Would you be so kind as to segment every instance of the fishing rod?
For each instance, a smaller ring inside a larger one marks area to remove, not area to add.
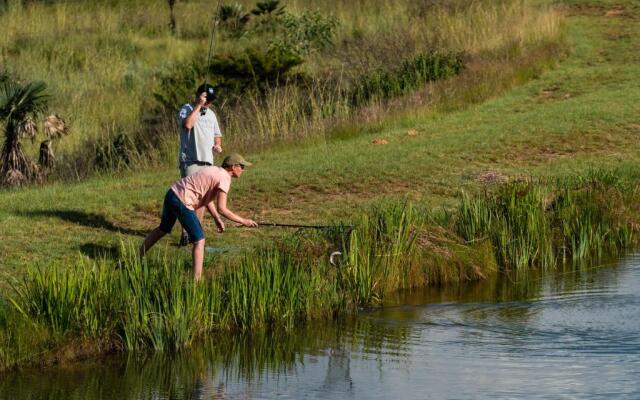
[[[278,223],[262,222],[258,222],[258,227],[267,227],[265,228],[274,227],[295,228],[318,229],[348,228],[352,230],[353,226],[343,225],[316,225],[294,224],[284,224]]]
[[[210,67],[211,57],[213,52],[214,44],[214,40],[217,29],[216,29],[219,23],[219,16],[220,12],[221,0],[218,0],[216,7],[211,31],[209,47],[207,59],[206,68],[204,76],[204,86],[206,90],[207,83]],[[206,113],[206,109],[200,111],[203,116],[205,112]],[[209,102],[213,101],[213,99],[208,99]]]

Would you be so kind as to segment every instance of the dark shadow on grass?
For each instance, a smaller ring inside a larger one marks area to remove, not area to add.
[[[118,226],[108,220],[102,215],[94,213],[88,213],[76,210],[32,210],[28,211],[20,212],[19,215],[27,217],[37,218],[48,217],[54,217],[65,221],[74,223],[88,227],[101,229],[124,234],[144,237],[149,232],[145,231]]]
[[[117,247],[111,246],[107,246],[95,243],[86,243],[80,246],[80,252],[90,258],[95,260],[106,259],[117,259],[119,255],[119,251]]]

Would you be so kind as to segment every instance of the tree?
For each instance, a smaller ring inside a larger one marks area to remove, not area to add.
[[[0,84],[0,120],[3,124],[4,138],[0,155],[0,185],[15,186],[38,179],[40,175],[38,165],[26,156],[21,145],[21,140],[28,138],[33,139],[37,132],[36,118],[46,110],[49,97],[45,94],[46,84],[40,81],[32,82],[23,85],[11,79],[4,79]]]

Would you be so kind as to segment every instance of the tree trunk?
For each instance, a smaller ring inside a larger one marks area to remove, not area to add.
[[[8,124],[5,128],[5,138],[0,155],[0,185],[15,186],[38,179],[39,175],[39,168],[34,162],[28,159],[24,153],[15,128],[12,124]]]
[[[174,12],[174,8],[176,1],[177,0],[168,0],[168,3],[170,11],[170,21],[169,26],[172,34],[175,35],[176,33],[177,25]]]
[[[39,163],[41,167],[50,169],[54,167],[55,161],[55,157],[52,146],[53,141],[49,140],[45,140],[40,144],[39,157]]]

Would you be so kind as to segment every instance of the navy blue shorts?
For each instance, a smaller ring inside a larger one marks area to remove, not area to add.
[[[170,233],[177,219],[179,220],[185,230],[188,234],[190,242],[196,242],[204,239],[204,233],[201,224],[196,215],[195,211],[187,208],[173,191],[169,189],[165,196],[160,226],[160,230],[168,234]]]

